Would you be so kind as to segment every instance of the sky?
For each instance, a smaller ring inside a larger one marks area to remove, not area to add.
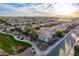
[[[61,15],[70,15],[74,12],[78,11],[79,9],[79,3],[66,3],[62,4],[58,3],[0,3],[0,16],[48,16]]]

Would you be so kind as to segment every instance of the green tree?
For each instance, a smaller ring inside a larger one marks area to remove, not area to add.
[[[74,47],[75,53],[74,54],[75,56],[79,56],[79,45],[77,45]]]
[[[24,28],[24,32],[32,38],[30,39],[37,39],[37,34],[36,30],[33,26],[31,22],[30,22],[26,24]]]
[[[32,22],[30,22],[25,25],[32,27]]]
[[[29,33],[29,37],[30,35],[31,39],[35,39],[33,40],[37,39],[37,33],[35,29],[33,27]]]
[[[62,31],[57,31],[55,35],[58,37],[62,38],[64,36],[64,32]]]
[[[29,34],[29,31],[30,33],[32,26],[32,22],[31,24],[30,22],[26,24],[24,28],[24,32],[27,34]]]

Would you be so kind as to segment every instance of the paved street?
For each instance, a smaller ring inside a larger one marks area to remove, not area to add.
[[[71,48],[73,48],[74,44],[75,46],[76,41],[79,36],[79,32],[76,30],[79,30],[79,29],[78,25],[76,28],[71,30],[68,34],[57,43],[53,46],[52,47],[48,53],[46,54],[49,56],[58,56],[60,54],[60,50],[63,50],[64,55],[68,55],[69,51],[70,52]],[[68,46],[68,47],[66,46],[67,44]],[[69,47],[69,50],[68,49]],[[68,51],[67,52],[67,50],[68,50]]]

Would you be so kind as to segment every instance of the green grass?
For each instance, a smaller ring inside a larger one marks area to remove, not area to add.
[[[6,52],[10,54],[14,54],[19,53],[25,50],[27,48],[32,46],[28,43],[15,40],[15,38],[13,36],[4,34],[2,33],[0,33],[0,48]]]

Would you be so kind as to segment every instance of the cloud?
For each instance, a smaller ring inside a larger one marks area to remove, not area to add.
[[[20,14],[26,15],[29,14],[37,14],[35,13],[40,14],[44,14],[45,12],[45,15],[47,11],[48,13],[51,9],[52,11],[53,5],[51,4],[47,4],[43,3],[45,4],[41,3],[25,3],[27,4],[23,3],[25,4],[21,3],[8,3],[4,4],[0,4],[1,8],[0,6],[0,11],[1,11],[0,14],[1,12],[0,16],[3,12],[4,16],[6,13],[8,16],[8,12],[10,15],[13,14],[11,15],[16,14],[17,16],[17,13]],[[2,9],[3,10],[1,10],[1,9]],[[16,12],[16,13],[15,13],[15,12]]]
[[[48,15],[51,14],[49,15],[55,14],[56,9],[58,12],[59,10],[62,11],[62,8],[60,7],[66,7],[66,4],[62,4],[50,3],[52,4],[48,3],[3,3],[5,4],[1,3],[0,6],[0,15],[13,15],[11,16],[16,15],[18,16],[21,15],[25,16],[23,15],[27,16],[31,16],[32,15],[33,16],[34,15],[38,16],[43,15]],[[69,4],[69,5],[68,9],[70,7],[71,9],[71,5],[75,7],[78,7],[79,7],[79,5],[77,4]],[[57,9],[58,7],[58,11]],[[67,4],[67,6],[68,6],[68,5]],[[78,9],[79,8],[77,8],[77,9]]]

